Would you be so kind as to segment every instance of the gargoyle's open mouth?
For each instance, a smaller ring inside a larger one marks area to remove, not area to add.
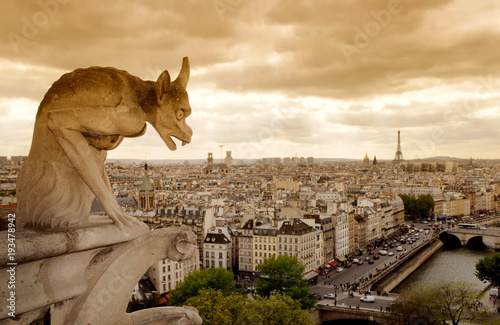
[[[183,146],[191,142],[189,141],[191,140],[184,140],[178,137],[174,136],[168,136],[165,138],[165,142],[167,146],[171,151],[175,151],[177,148],[176,144],[175,143],[172,139],[172,137],[176,138],[177,140],[181,141],[182,145]]]

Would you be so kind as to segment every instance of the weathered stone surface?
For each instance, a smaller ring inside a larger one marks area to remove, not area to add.
[[[24,229],[16,232],[16,262],[20,263],[43,259],[69,253],[77,252],[110,245],[130,240],[136,238],[136,233],[131,233],[118,231],[114,225],[110,224],[102,225],[85,228],[65,229]],[[0,266],[5,266],[8,262],[8,237],[3,235],[0,239]],[[110,219],[106,218],[108,223]]]
[[[140,313],[145,317],[125,313],[127,304],[135,286],[141,277],[154,262],[164,258],[179,260],[189,258],[194,251],[196,243],[196,235],[190,230],[175,227],[151,231],[141,237],[122,243],[85,250],[18,264],[16,268],[16,315],[25,320],[15,324],[28,324],[42,317],[50,310],[51,324],[161,324],[160,320],[171,319],[173,324],[198,324],[195,309],[176,309],[157,311],[153,310]],[[8,324],[11,320],[8,316],[9,311],[3,303],[0,307],[0,324]],[[9,279],[8,266],[0,268],[0,283],[7,283]],[[0,290],[0,300],[6,301],[12,291],[3,285]],[[25,239],[19,238],[17,242],[21,245]],[[82,233],[82,238],[91,238]],[[94,229],[85,229],[84,231],[92,232]]]
[[[17,216],[17,227],[58,228],[87,227],[94,225],[89,219],[91,202],[96,196],[114,225],[131,234],[138,236],[147,232],[147,227],[121,210],[113,194],[103,165],[107,151],[116,148],[125,137],[136,137],[144,134],[147,121],[155,128],[170,150],[175,150],[176,146],[171,137],[177,137],[183,144],[191,142],[192,131],[185,120],[191,112],[186,88],[189,77],[189,60],[184,58],[182,68],[176,80],[171,82],[169,73],[165,70],[156,81],[144,81],[121,70],[97,67],[76,70],[63,76],[51,86],[40,105],[37,113],[31,149],[28,157],[19,174],[17,185],[18,208]]]

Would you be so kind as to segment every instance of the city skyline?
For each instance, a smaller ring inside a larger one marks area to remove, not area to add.
[[[191,77],[187,87],[193,112],[187,121],[194,131],[192,143],[171,153],[150,125],[144,137],[125,140],[118,148],[108,153],[109,159],[203,159],[212,151],[216,162],[220,159],[220,144],[227,144],[224,150],[232,151],[234,159],[260,159],[264,157],[304,157],[362,159],[367,153],[370,159],[392,160],[397,150],[397,132],[401,129],[401,150],[406,160],[439,156],[447,156],[465,159],[500,159],[498,140],[500,136],[500,65],[497,59],[500,53],[499,6],[493,1],[471,3],[464,0],[432,1],[356,1],[339,4],[297,0],[292,7],[285,1],[261,1],[253,2],[216,0],[204,2],[157,1],[146,4],[124,1],[117,5],[93,1],[82,2],[47,0],[33,3],[4,2],[0,23],[5,34],[0,43],[0,103],[1,129],[0,154],[5,156],[28,155],[36,111],[49,86],[63,74],[78,68],[92,66],[114,66],[144,79],[155,80],[165,68],[175,77],[180,69],[182,57],[189,56],[191,63]]]

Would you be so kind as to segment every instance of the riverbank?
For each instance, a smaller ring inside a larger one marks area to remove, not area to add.
[[[390,266],[380,274],[372,284],[370,290],[380,292],[390,292],[398,285],[417,269],[429,258],[443,246],[443,242],[436,237],[435,237],[420,246],[414,251]]]

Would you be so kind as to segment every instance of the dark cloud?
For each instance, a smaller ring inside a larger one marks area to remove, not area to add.
[[[174,76],[178,73],[183,55],[191,57],[192,75],[188,88],[193,105],[193,114],[189,121],[195,131],[191,148],[198,155],[220,143],[245,144],[241,149],[259,146],[258,152],[265,153],[275,150],[293,150],[294,144],[314,155],[316,150],[344,157],[341,151],[358,156],[367,146],[392,157],[394,150],[392,140],[397,128],[403,128],[408,136],[417,139],[427,139],[432,130],[441,128],[449,132],[449,144],[440,144],[447,150],[459,150],[450,143],[464,136],[470,137],[462,142],[477,146],[481,142],[492,149],[490,135],[480,131],[483,119],[477,112],[497,107],[500,69],[500,31],[496,17],[500,10],[495,1],[475,3],[458,0],[411,0],[299,1],[179,1],[173,0],[104,2],[90,1],[69,1],[65,4],[54,1],[2,1],[0,15],[0,27],[4,34],[0,41],[0,97],[8,101],[18,98],[26,98],[39,102],[51,84],[67,71],[94,65],[117,67],[145,79],[155,80],[165,68]],[[154,133],[147,133],[148,154],[165,149]],[[125,142],[116,154],[141,150],[139,144]],[[484,119],[499,121],[498,112]],[[0,114],[11,118],[16,114],[11,110]],[[471,131],[456,132],[456,125]]]

